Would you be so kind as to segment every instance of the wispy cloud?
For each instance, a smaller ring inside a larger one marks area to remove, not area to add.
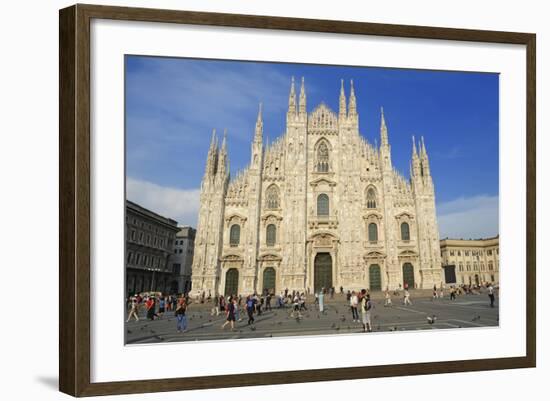
[[[135,101],[128,116],[130,126],[135,119],[141,123],[145,120],[150,120],[157,129],[166,130],[169,135],[191,139],[199,134],[209,136],[212,128],[228,128],[230,136],[248,142],[252,136],[255,120],[248,117],[257,111],[259,101],[263,102],[266,119],[271,112],[280,115],[286,104],[289,85],[289,78],[273,68],[251,63],[235,66],[230,63],[217,62],[201,63],[178,59],[170,60],[160,58],[147,60],[147,68],[140,71],[139,66],[128,74],[128,98]]]
[[[437,205],[437,210],[440,235],[441,238],[460,238],[469,239],[496,236],[499,232],[499,196],[480,195],[471,197],[463,197],[450,201],[441,203]]]
[[[190,225],[196,227],[197,223],[197,219],[200,203],[200,189],[194,189],[184,190],[175,188],[165,187],[149,182],[132,178],[128,178],[126,183],[127,199],[163,216],[174,219],[181,225]]]

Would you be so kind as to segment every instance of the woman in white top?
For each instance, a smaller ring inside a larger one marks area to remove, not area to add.
[[[358,309],[358,297],[354,290],[351,294],[350,301],[350,306],[352,314],[352,318],[354,322],[359,322],[359,317],[357,307]]]

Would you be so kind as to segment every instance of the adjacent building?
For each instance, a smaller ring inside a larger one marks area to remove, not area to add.
[[[192,271],[192,291],[216,294],[244,294],[266,290],[278,292],[285,289],[311,292],[330,287],[352,289],[369,288],[373,291],[406,286],[413,288],[429,288],[442,283],[441,256],[435,206],[434,187],[427,150],[423,140],[418,144],[413,137],[410,164],[410,177],[406,178],[393,167],[389,132],[383,110],[380,115],[379,145],[368,142],[359,127],[359,112],[352,82],[348,97],[342,82],[339,99],[339,110],[333,111],[323,102],[308,112],[304,79],[298,95],[292,80],[288,102],[285,133],[268,146],[264,141],[263,119],[260,107],[250,149],[250,164],[230,179],[228,148],[225,134],[220,148],[214,132],[206,160],[206,167],[201,186],[200,207]]]
[[[470,240],[458,239],[444,239],[440,241],[441,249],[441,256],[445,280],[446,284],[455,284],[459,285],[466,284],[483,284],[489,282],[494,284],[499,282],[499,236],[491,238]]]
[[[174,278],[174,273],[169,261],[174,249],[174,242],[176,234],[179,230],[176,221],[159,215],[131,201],[126,201],[126,294],[132,294],[146,291],[177,292],[178,283]]]
[[[172,269],[174,277],[178,284],[178,293],[186,293],[190,291],[191,287],[191,279],[193,255],[196,230],[189,226],[179,227],[179,231],[176,233],[174,245],[174,254],[171,259]]]

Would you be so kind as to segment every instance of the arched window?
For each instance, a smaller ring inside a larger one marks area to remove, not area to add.
[[[409,241],[410,239],[410,233],[409,224],[405,222],[404,221],[401,225],[401,239],[404,241]]]
[[[329,170],[329,150],[327,145],[326,142],[321,142],[317,150],[317,171],[320,172],[328,172]]]
[[[369,188],[367,191],[367,208],[372,209],[376,208],[377,207],[376,204],[377,204],[376,199],[376,194],[374,189],[373,188]]]
[[[230,233],[230,246],[238,246],[240,242],[240,226],[237,224],[235,224],[231,226]]]
[[[329,199],[328,195],[324,194],[320,194],[317,198],[317,215],[320,216],[328,216],[329,214]]]
[[[266,194],[266,208],[269,209],[278,209],[279,207],[279,191],[277,186],[276,185],[272,185],[267,189]]]
[[[370,242],[377,242],[378,240],[378,235],[377,224],[373,223],[370,223],[368,226],[368,238]]]
[[[274,246],[276,242],[276,226],[273,224],[269,224],[266,229],[266,242],[267,246]]]

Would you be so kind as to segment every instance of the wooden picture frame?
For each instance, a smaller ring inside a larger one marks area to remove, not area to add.
[[[536,138],[535,130],[536,110],[535,98],[536,38],[535,34],[352,22],[243,15],[86,5],[76,5],[60,10],[59,21],[60,32],[59,109],[60,138],[59,247],[60,262],[59,301],[59,391],[75,396],[85,396],[166,391],[352,379],[534,367],[536,363]],[[92,383],[90,379],[91,345],[90,322],[90,198],[90,21],[95,18],[102,19],[198,25],[382,36],[525,45],[526,49],[527,93],[526,143],[527,147],[526,240],[526,356],[520,357],[450,361],[362,367],[355,367],[214,376]]]

